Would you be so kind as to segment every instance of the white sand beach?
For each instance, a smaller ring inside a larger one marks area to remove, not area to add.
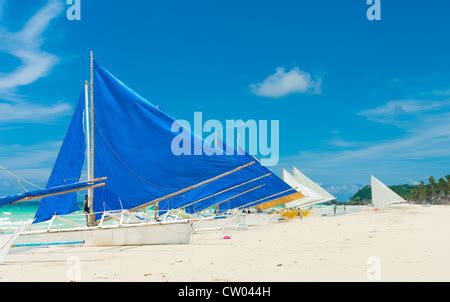
[[[450,207],[442,206],[425,207],[402,205],[376,212],[365,209],[359,212],[330,217],[314,216],[300,220],[237,231],[220,231],[193,235],[191,244],[174,246],[155,246],[103,248],[64,247],[32,249],[17,248],[12,250],[5,263],[0,266],[0,281],[70,281],[74,279],[82,281],[369,281],[367,272],[369,268],[368,259],[379,259],[379,269],[381,281],[450,281]],[[223,240],[224,233],[232,236],[232,240]]]

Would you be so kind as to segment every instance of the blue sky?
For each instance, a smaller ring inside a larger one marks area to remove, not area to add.
[[[82,0],[82,21],[68,21],[65,15],[67,7],[64,0],[46,0],[22,1],[0,0],[0,164],[25,178],[43,184],[48,177],[75,103],[88,76],[88,51],[93,48],[99,62],[140,94],[178,118],[192,119],[194,111],[202,111],[205,119],[233,119],[280,120],[280,164],[275,171],[295,165],[341,198],[348,197],[357,187],[368,183],[371,172],[389,184],[420,181],[431,175],[441,176],[450,173],[450,42],[448,38],[450,28],[449,5],[446,1],[420,2],[403,0],[392,1],[382,0],[382,20],[374,23],[366,20],[366,0],[290,1],[152,1],[130,0],[126,1]],[[12,190],[6,181],[0,182],[4,190]]]

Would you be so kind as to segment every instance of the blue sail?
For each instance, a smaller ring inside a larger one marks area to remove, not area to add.
[[[86,147],[85,136],[83,125],[85,99],[84,90],[83,90],[70,123],[65,137],[61,147],[46,188],[51,188],[78,183],[85,160],[85,151]],[[64,215],[72,213],[78,210],[76,192],[64,195],[43,198],[36,214],[34,223],[44,222],[50,219],[55,215]]]
[[[129,88],[105,69],[95,64],[94,72],[95,100],[95,177],[108,177],[107,187],[95,190],[94,199],[94,209],[96,213],[111,210],[132,209],[159,198],[215,177],[255,161],[255,159],[247,154],[243,155],[206,155],[178,156],[173,153],[171,148],[173,139],[179,134],[171,131],[174,119]],[[270,172],[257,161],[255,164],[208,184],[168,200],[160,201],[159,208],[163,210],[178,208],[231,187],[259,177]],[[290,187],[275,175],[251,184],[255,186],[264,184],[260,190],[255,190],[250,197],[260,198],[286,190]],[[209,146],[198,136],[189,132],[192,141],[191,148],[193,154],[195,146]],[[196,207],[207,207],[213,200],[207,199]],[[241,204],[249,203],[249,198],[244,195],[239,199]],[[240,190],[232,190],[226,194],[237,194]]]

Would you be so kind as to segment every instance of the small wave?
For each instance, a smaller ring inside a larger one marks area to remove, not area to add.
[[[0,228],[4,227],[19,226],[20,226],[24,223],[20,221],[1,221],[0,226]]]

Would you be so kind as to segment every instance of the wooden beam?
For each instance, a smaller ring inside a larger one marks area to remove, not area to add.
[[[216,206],[220,206],[220,205],[237,198],[241,196],[256,190],[266,185],[264,184],[258,186],[240,193],[224,200],[220,202],[210,206],[209,208]],[[198,213],[199,212],[195,212],[194,214]]]
[[[129,210],[132,211],[136,211],[150,206],[160,202],[177,196],[187,192],[195,189],[199,187],[213,182],[218,180],[219,179],[227,176],[237,172],[243,169],[251,166],[257,162],[254,161],[247,164],[241,166],[230,171],[224,173],[213,178],[204,181],[192,186],[183,189],[178,191],[159,198],[144,204],[131,209]]]
[[[215,197],[224,193],[235,189],[251,183],[262,179],[272,175],[272,173],[269,173],[262,176],[255,178],[251,180],[237,185],[232,187],[213,194],[195,201],[186,205],[182,206],[181,209],[184,209],[188,207],[193,205],[210,198]]]
[[[62,195],[73,193],[80,191],[84,191],[85,190],[98,188],[103,187],[107,184],[103,183],[102,183],[100,184],[92,185],[92,186],[75,189],[67,191],[49,194],[42,195],[34,197],[28,197],[23,199],[16,202],[14,203],[17,203],[35,200],[53,196],[57,196]]]
[[[239,207],[236,209],[239,209],[251,206],[253,204],[258,204],[258,203],[267,199],[273,198],[288,192],[294,190],[298,189],[296,188],[290,188],[290,189],[274,194],[260,199],[246,204]]]

